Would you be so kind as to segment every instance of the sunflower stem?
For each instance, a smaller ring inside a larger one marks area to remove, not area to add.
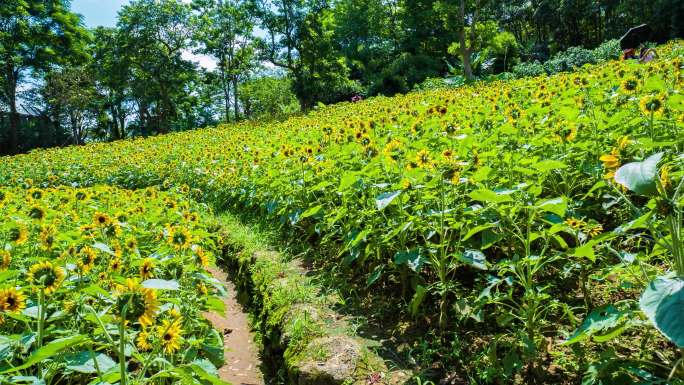
[[[38,305],[38,323],[37,348],[41,348],[43,344],[43,333],[44,327],[45,311],[44,306],[45,308],[45,294],[43,290],[39,288]]]
[[[119,327],[119,338],[120,336],[118,355],[120,367],[120,385],[126,385],[127,381],[126,374],[125,346],[125,315],[126,311],[125,307],[122,313],[120,322]]]

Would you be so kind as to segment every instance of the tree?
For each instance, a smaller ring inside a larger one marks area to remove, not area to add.
[[[244,107],[245,114],[248,118],[255,119],[276,119],[299,111],[299,105],[296,97],[291,91],[291,81],[287,78],[271,76],[263,76],[246,82],[242,85],[241,102]]]
[[[230,121],[230,92],[232,86],[234,106],[234,119],[239,121],[239,108],[238,104],[239,96],[238,87],[241,78],[245,78],[245,76],[253,66],[254,51],[252,34],[254,27],[254,5],[248,2],[239,0],[193,0],[193,7],[199,14],[193,18],[193,23],[196,27],[195,38],[199,45],[199,52],[212,56],[217,60],[217,69],[224,96],[226,122]]]
[[[179,0],[137,0],[123,7],[119,14],[118,26],[123,40],[123,50],[126,54],[126,60],[131,64],[131,90],[138,106],[138,123],[141,133],[155,132],[164,133],[169,132],[178,115],[177,107],[189,94],[187,86],[196,75],[195,65],[182,57],[183,52],[190,48],[192,31],[189,25],[190,7]]]
[[[0,4],[0,67],[2,71],[1,93],[10,111],[9,139],[8,137],[9,152],[19,151],[18,134],[19,115],[17,105],[17,89],[29,71],[43,71],[68,59],[84,56],[84,48],[89,38],[87,31],[82,27],[79,17],[69,11],[69,4],[67,0],[3,0]]]
[[[87,65],[79,66],[66,66],[60,69],[48,72],[45,78],[45,83],[41,92],[46,105],[54,111],[53,116],[62,121],[69,127],[72,143],[76,145],[80,145],[85,143],[88,128],[88,124],[94,121],[98,113],[97,102],[100,98],[96,90],[94,76]]]
[[[131,70],[124,47],[124,41],[121,33],[115,28],[98,27],[94,32],[94,42],[92,46],[92,58],[89,68],[95,79],[98,94],[102,96],[100,106],[100,124],[104,125],[105,137],[110,140],[121,139],[127,137],[126,121],[131,112],[131,94],[129,84],[132,79]]]

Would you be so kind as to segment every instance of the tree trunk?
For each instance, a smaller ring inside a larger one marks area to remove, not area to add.
[[[219,67],[222,87],[224,95],[225,109],[225,119],[226,123],[230,123],[230,85],[226,73],[226,61],[225,54],[222,50],[221,55],[221,62]]]
[[[16,99],[17,77],[17,72],[11,62],[12,61],[7,61],[5,71],[6,69],[6,88],[5,92],[7,97],[10,109],[8,135],[8,153],[13,154],[18,152],[18,136],[19,122],[20,118],[17,110]]]
[[[463,24],[459,35],[460,53],[462,57],[462,60],[464,75],[467,79],[472,79],[473,76],[470,56],[472,51],[466,45],[466,24],[467,26],[465,15],[465,0],[461,0],[459,10],[459,17]],[[470,27],[474,30],[474,25]]]
[[[234,75],[232,80],[233,86],[234,111],[235,117],[235,122],[238,122],[240,118],[239,113],[238,89],[238,79],[237,75]]]

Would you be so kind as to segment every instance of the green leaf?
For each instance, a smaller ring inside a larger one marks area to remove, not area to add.
[[[82,373],[92,374],[93,373],[98,373],[95,364],[96,361],[101,373],[104,373],[117,366],[116,364],[108,355],[101,353],[92,353],[89,351],[80,351],[82,352],[72,353],[65,355],[64,359],[67,364],[67,369]],[[93,354],[95,358],[93,361]]]
[[[658,164],[665,153],[660,152],[653,155],[641,162],[634,162],[626,164],[619,168],[615,175],[615,181],[621,184],[630,190],[638,194],[648,196],[653,195],[657,193],[656,182],[656,177],[658,174]]]
[[[377,209],[381,211],[382,210],[386,208],[393,200],[399,196],[402,192],[403,191],[399,190],[398,191],[382,193],[376,197],[376,205]]]
[[[486,224],[478,226],[477,226],[469,230],[466,234],[461,240],[463,242],[469,239],[473,236],[484,230],[491,228],[496,226],[494,224],[488,223],[490,224]]]
[[[481,189],[475,190],[468,195],[474,200],[491,203],[500,203],[514,201],[510,196],[506,194],[502,195],[498,194],[493,191],[485,189]]]
[[[210,297],[206,299],[206,308],[209,310],[222,316],[225,314],[225,304],[220,298],[213,296]]]
[[[421,285],[416,286],[416,291],[409,305],[409,309],[412,316],[417,316],[421,304],[427,293],[427,289]]]
[[[59,339],[53,341],[39,349],[29,356],[27,360],[21,365],[0,371],[0,374],[10,373],[25,369],[41,361],[51,358],[56,355],[67,349],[85,342],[88,338],[83,335],[76,335]]]
[[[414,272],[419,272],[426,261],[426,259],[420,254],[420,250],[417,248],[406,251],[402,251],[395,253],[394,258],[394,263],[399,265],[407,264]]]
[[[563,344],[574,344],[595,335],[612,335],[614,331],[620,329],[624,322],[625,317],[627,313],[620,311],[612,305],[607,305],[599,308],[595,309],[587,316],[579,327]]]
[[[368,277],[366,282],[366,286],[369,287],[379,279],[382,275],[384,269],[384,265],[378,265],[374,270]]]
[[[557,198],[551,199],[539,202],[536,205],[536,207],[544,211],[552,213],[564,218],[567,207],[567,200],[563,197],[559,197]]]
[[[360,180],[360,178],[356,172],[347,172],[342,176],[338,190],[339,192],[343,192],[347,190],[354,185]]]
[[[676,277],[659,277],[650,283],[642,295],[640,301],[640,308],[659,331],[679,347],[684,347],[684,279]]]
[[[594,244],[588,243],[573,249],[568,252],[571,255],[579,257],[583,257],[587,258],[593,262],[596,260],[596,256],[594,252],[593,245]]]
[[[103,252],[112,256],[116,256],[116,255],[112,249],[107,245],[103,243],[94,243],[92,246],[97,249]]]
[[[169,290],[180,290],[180,286],[177,281],[173,280],[152,279],[148,279],[142,283],[142,287],[150,289]]]
[[[316,217],[322,215],[323,209],[323,205],[317,205],[308,209],[301,214],[299,218],[300,220],[305,218],[312,217]]]
[[[487,270],[486,261],[485,255],[480,251],[478,250],[466,249],[463,254],[459,255],[459,259],[469,265],[482,270]]]
[[[563,169],[568,167],[566,164],[560,161],[556,160],[544,160],[531,165],[534,168],[538,171],[543,172],[544,172],[557,169]]]

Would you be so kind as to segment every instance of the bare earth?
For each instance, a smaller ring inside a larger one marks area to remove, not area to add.
[[[204,315],[214,326],[218,330],[223,332],[224,336],[225,363],[223,367],[219,368],[219,375],[222,380],[227,381],[235,385],[265,385],[260,369],[261,362],[257,347],[253,341],[253,336],[249,327],[247,315],[237,300],[237,294],[233,284],[227,278],[227,274],[218,268],[213,268],[209,270],[215,278],[219,280],[226,286],[228,293],[223,299],[227,313],[224,318],[215,313],[205,313]]]

